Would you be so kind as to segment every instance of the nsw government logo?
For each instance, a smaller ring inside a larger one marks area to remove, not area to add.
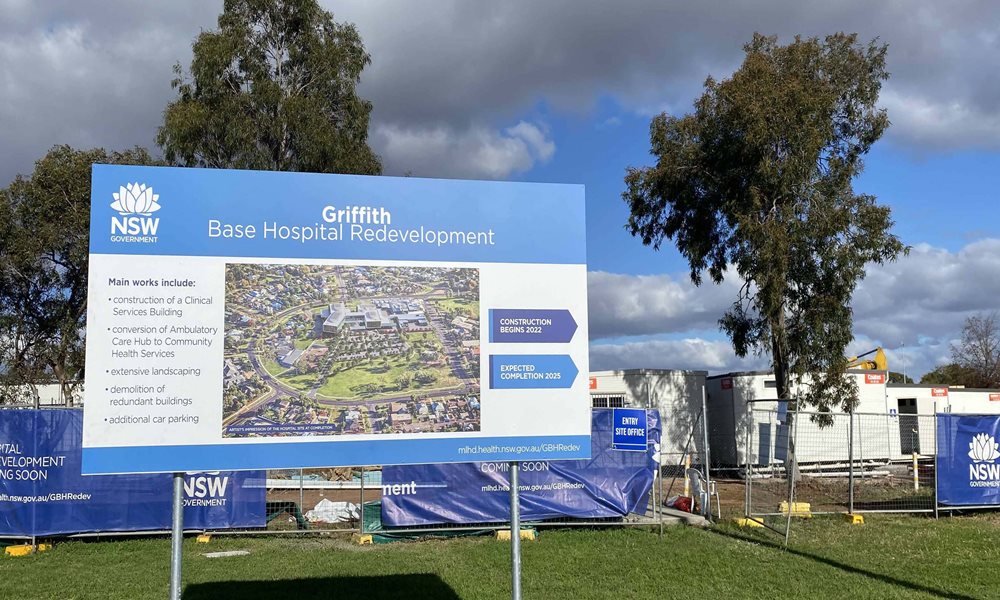
[[[136,182],[120,187],[118,192],[113,193],[114,202],[110,206],[121,216],[113,216],[111,224],[111,242],[143,242],[147,243],[156,242],[159,218],[151,216],[162,207],[158,204],[159,195],[154,193],[152,187]]]
[[[970,442],[968,455],[973,463],[969,465],[970,479],[970,487],[1000,487],[1000,464],[995,463],[1000,456],[998,449],[998,444],[992,436],[984,432],[974,436]]]

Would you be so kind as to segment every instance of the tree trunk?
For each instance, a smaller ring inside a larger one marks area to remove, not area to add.
[[[792,398],[788,373],[787,357],[784,351],[785,345],[785,318],[783,308],[777,318],[771,323],[772,361],[775,374],[777,396],[779,401],[783,400],[787,402],[787,408],[785,417],[786,437],[788,445],[786,456],[786,469],[789,485],[800,480],[800,475],[797,462],[795,443],[793,436],[795,413],[797,406]]]

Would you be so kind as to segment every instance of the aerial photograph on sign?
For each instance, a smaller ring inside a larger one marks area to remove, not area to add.
[[[226,302],[223,411],[223,436],[228,437],[312,436],[363,434],[465,432],[480,431],[480,369],[479,270],[471,268],[229,263],[226,267]]]

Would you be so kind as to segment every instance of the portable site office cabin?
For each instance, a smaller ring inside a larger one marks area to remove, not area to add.
[[[897,408],[900,414],[910,413],[924,415],[936,412],[979,414],[1000,414],[1000,390],[926,385],[922,384],[888,384],[887,389],[888,400],[890,408]]]
[[[860,400],[855,410],[854,427],[855,458],[859,460],[909,460],[914,452],[925,455],[933,454],[935,445],[935,412],[986,414],[1000,414],[1000,390],[984,390],[913,384],[889,384],[886,371],[850,370],[846,376],[855,378]],[[787,428],[775,419],[778,406],[774,374],[768,371],[732,373],[708,377],[706,383],[713,463],[735,467],[746,463],[747,427],[753,428],[751,458],[756,465],[783,461],[787,445]],[[797,453],[800,463],[839,462],[848,460],[849,422],[844,418],[837,418],[832,425],[822,427],[805,416],[797,421]]]
[[[937,413],[976,414],[1000,414],[1000,390],[978,389],[918,384],[888,384],[886,392],[889,411],[898,414],[900,433],[900,451],[904,454],[915,451],[919,454],[930,454],[934,452],[936,431],[932,419],[922,418],[915,415],[931,415]]]
[[[666,463],[675,462],[681,459],[690,440],[689,452],[694,453],[693,462],[698,462],[698,456],[702,455],[704,444],[698,417],[700,412],[707,371],[666,370],[660,369],[629,369],[590,372],[589,384],[592,406],[598,408],[630,407],[658,409],[662,422],[661,449]],[[696,435],[691,435],[693,427]]]
[[[734,466],[745,464],[747,456],[747,430],[752,427],[751,458],[756,465],[783,461],[787,446],[787,426],[777,422],[778,400],[774,374],[768,371],[730,373],[707,378],[708,406],[713,461],[719,465]],[[865,450],[865,459],[883,459],[900,458],[898,438],[894,446],[892,442],[893,433],[898,427],[888,409],[886,389],[887,372],[883,371],[851,370],[846,374],[856,380],[859,397],[856,413],[868,415],[862,419],[859,415],[855,423],[855,446]],[[797,456],[800,463],[846,461],[849,457],[846,441],[849,435],[847,419],[841,419],[823,428],[804,415],[797,421]]]
[[[41,407],[55,407],[70,406],[83,407],[83,385],[79,384],[73,394],[72,398],[68,398],[64,395],[62,386],[57,383],[38,383],[33,386],[26,385],[4,386],[0,391],[0,398],[5,398],[14,406],[32,406],[36,404]]]

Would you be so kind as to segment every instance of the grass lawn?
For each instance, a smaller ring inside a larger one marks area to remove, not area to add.
[[[455,311],[465,313],[469,318],[478,319],[479,315],[479,301],[459,298],[446,298],[442,299],[437,299],[433,300],[441,311]]]
[[[278,364],[275,360],[273,360],[268,356],[268,352],[263,350],[258,350],[257,357],[261,365],[272,377],[277,377],[288,369]]]
[[[318,390],[318,394],[330,398],[358,398],[362,395],[356,391],[357,387],[369,383],[379,384],[394,390],[375,395],[369,398],[392,397],[432,389],[452,387],[458,385],[458,380],[451,373],[447,366],[434,369],[439,379],[426,386],[422,386],[412,381],[407,389],[402,391],[395,390],[395,380],[404,375],[412,375],[415,370],[429,369],[417,361],[408,361],[404,355],[390,356],[387,367],[381,359],[367,361],[355,367],[340,372],[328,378],[326,383]]]
[[[430,344],[432,349],[440,351],[442,347],[442,345],[436,334],[432,331],[414,331],[412,332],[406,332],[402,335],[406,341],[411,344],[418,342],[423,342],[426,344]]]
[[[289,385],[303,392],[311,390],[317,380],[317,376],[312,374],[305,375],[285,376],[281,377],[281,382]]]
[[[708,530],[669,526],[661,539],[653,532],[638,530],[543,530],[539,541],[523,543],[523,585],[525,598],[554,599],[794,598],[799,599],[1000,598],[1000,578],[996,572],[1000,515],[934,519],[872,515],[865,526],[850,526],[834,518],[795,523],[791,548],[785,552],[773,534],[756,531],[749,533],[726,526]],[[509,545],[486,537],[360,547],[332,538],[217,537],[207,546],[187,540],[184,550],[184,599],[235,598],[327,598],[375,600],[384,598],[477,599],[509,599]],[[161,538],[112,542],[63,542],[50,552],[30,557],[0,559],[0,598],[163,598],[167,591],[170,541]],[[202,552],[247,549],[250,556],[207,559]]]
[[[293,344],[296,349],[304,350],[310,346],[316,340],[313,338],[305,337],[293,340]]]

